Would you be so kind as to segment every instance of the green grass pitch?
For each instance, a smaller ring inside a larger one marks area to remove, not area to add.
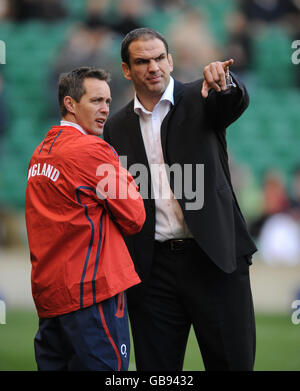
[[[257,336],[257,349],[255,367],[255,371],[300,371],[300,325],[293,324],[291,320],[291,316],[287,314],[256,314]],[[33,348],[33,339],[37,329],[38,324],[38,320],[35,312],[22,310],[9,310],[6,315],[6,324],[0,324],[0,371],[35,371],[36,367]],[[184,370],[198,371],[204,369],[201,357],[193,330],[189,339],[184,366]],[[133,348],[131,352],[130,370],[135,370]]]

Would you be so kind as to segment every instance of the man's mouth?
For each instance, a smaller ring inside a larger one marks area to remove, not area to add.
[[[106,120],[107,119],[101,119],[103,118],[99,119],[96,119],[96,121],[99,125],[103,126],[105,124]]]
[[[161,76],[159,75],[154,76],[150,77],[147,79],[151,82],[156,82],[161,80]]]

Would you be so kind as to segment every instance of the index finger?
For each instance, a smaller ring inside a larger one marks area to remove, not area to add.
[[[227,67],[231,66],[234,62],[234,60],[232,59],[225,61],[222,63],[223,68],[225,69]]]

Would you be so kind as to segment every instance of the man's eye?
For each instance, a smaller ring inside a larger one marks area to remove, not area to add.
[[[146,64],[147,62],[147,60],[139,59],[141,60],[137,60],[136,63],[139,64]]]

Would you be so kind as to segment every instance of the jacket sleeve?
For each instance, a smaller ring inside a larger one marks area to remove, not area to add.
[[[211,89],[206,103],[207,109],[207,120],[212,124],[214,128],[218,129],[222,128],[226,128],[232,123],[239,118],[249,105],[249,96],[245,86],[233,73],[230,73],[232,77],[234,85],[229,87],[226,91],[219,92],[219,93]]]
[[[86,183],[93,191],[88,193],[91,194],[94,200],[101,204],[124,235],[131,235],[140,231],[145,221],[145,212],[144,203],[132,176],[121,164],[116,151],[109,144],[102,140],[90,146],[84,162],[80,165],[85,167],[81,171],[81,180]]]

